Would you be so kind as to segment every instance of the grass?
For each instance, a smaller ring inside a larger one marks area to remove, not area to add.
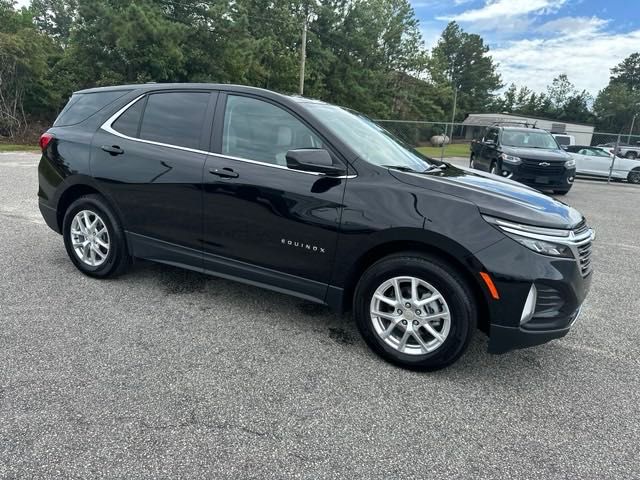
[[[0,152],[5,152],[28,151],[39,151],[39,146],[35,145],[8,144],[0,143]]]
[[[444,153],[444,157],[469,157],[470,153],[469,144],[452,144],[445,147]],[[418,147],[417,150],[423,154],[430,157],[436,158],[440,158],[442,151],[441,147]]]

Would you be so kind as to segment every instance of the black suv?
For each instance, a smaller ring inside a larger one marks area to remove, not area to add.
[[[558,195],[564,195],[571,189],[575,176],[575,160],[560,147],[554,137],[549,132],[525,125],[520,126],[508,125],[497,125],[487,128],[481,140],[472,142],[471,146],[470,167],[482,170],[511,179],[542,190],[551,190]]]
[[[498,353],[564,336],[576,319],[591,283],[591,232],[579,211],[515,182],[423,157],[362,115],[325,103],[249,87],[207,84],[151,84],[91,89],[75,93],[52,127],[41,137],[42,157],[39,166],[39,206],[47,225],[62,235],[70,259],[81,272],[98,279],[123,273],[133,258],[141,258],[245,282],[331,306],[338,311],[352,310],[360,331],[371,348],[386,359],[409,368],[436,369],[452,363],[464,352],[476,327],[490,334],[489,351]]]

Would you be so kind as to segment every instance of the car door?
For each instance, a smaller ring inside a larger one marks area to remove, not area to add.
[[[286,167],[286,152],[296,148],[329,148],[320,137],[300,118],[284,107],[260,97],[236,94],[222,94],[216,113],[215,154],[210,154],[205,167],[204,196],[204,253],[205,269],[277,288],[309,298],[324,299],[333,264],[346,178],[327,177],[322,174],[292,170]],[[340,161],[335,152],[330,152],[336,163]]]
[[[481,169],[489,172],[491,168],[491,164],[497,156],[497,149],[499,136],[499,132],[497,128],[489,128],[483,140],[483,145],[481,153]]]
[[[568,153],[569,153],[576,163],[576,174],[594,174],[591,170],[590,157],[585,154],[585,147],[574,147],[570,146],[566,148]]]
[[[599,149],[586,147],[579,150],[578,155],[580,155],[584,173],[597,176],[608,176],[610,170],[612,157],[605,152]]]
[[[217,92],[188,90],[153,92],[140,96],[107,121],[93,137],[92,173],[101,188],[118,208],[122,218],[130,246],[136,256],[202,268],[202,176],[209,146],[212,119]]]

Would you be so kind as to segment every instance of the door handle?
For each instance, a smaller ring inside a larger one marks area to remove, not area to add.
[[[123,149],[116,145],[108,146],[109,145],[104,145],[100,148],[104,151],[114,156],[119,155],[124,153]]]
[[[239,174],[232,169],[228,167],[223,167],[225,168],[219,169],[216,168],[208,170],[211,174],[216,175],[222,178],[238,178]]]

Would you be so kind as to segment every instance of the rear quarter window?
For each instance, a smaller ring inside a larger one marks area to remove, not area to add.
[[[54,126],[66,126],[78,124],[104,108],[112,102],[128,93],[128,90],[118,90],[116,91],[108,91],[91,93],[77,94],[73,95],[54,123]]]

